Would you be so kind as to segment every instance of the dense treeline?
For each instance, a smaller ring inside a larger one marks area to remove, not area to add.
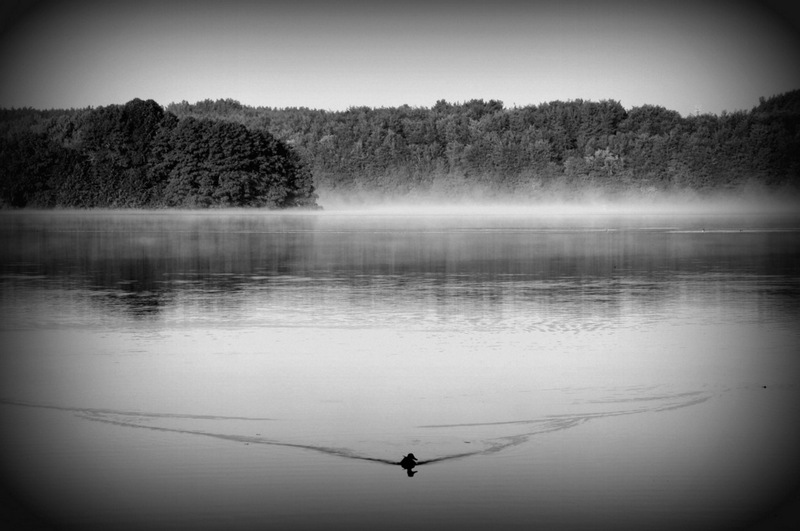
[[[247,107],[233,100],[172,103],[164,110],[152,101],[135,100],[125,105],[78,111],[37,111],[30,109],[0,111],[0,167],[3,172],[0,200],[10,205],[141,206],[313,205],[317,191],[324,197],[432,197],[439,198],[492,197],[538,198],[554,194],[573,199],[587,192],[608,195],[646,195],[664,191],[692,190],[700,193],[756,187],[797,191],[800,187],[800,90],[761,100],[751,111],[686,116],[659,106],[647,105],[626,110],[617,101],[560,101],[508,109],[499,101],[474,100],[456,105],[440,100],[432,108],[354,108],[339,112],[301,108]]]
[[[310,172],[293,149],[264,130],[255,130],[236,123],[187,117],[180,119],[154,102],[136,99],[126,104],[74,111],[5,110],[0,117],[0,202],[6,206],[67,207],[182,207],[241,206],[264,207],[314,206],[316,197]]]
[[[800,90],[767,99],[748,112],[684,116],[659,106],[647,105],[626,110],[616,101],[558,101],[507,110],[500,101],[473,100],[459,105],[440,101],[431,108],[352,108],[341,113],[303,108],[278,109],[246,107],[232,100],[171,104],[167,109],[179,117],[199,117],[235,121],[255,130],[267,130],[297,149],[312,168],[317,189],[323,197],[337,192],[342,198],[369,191],[382,196],[421,196],[450,197],[477,196],[536,197],[552,193],[574,198],[588,190],[609,195],[653,193],[659,191],[691,190],[699,193],[748,187],[797,188],[800,182]]]

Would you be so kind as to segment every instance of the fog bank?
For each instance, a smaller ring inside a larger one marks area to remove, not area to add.
[[[555,193],[537,197],[493,197],[481,198],[476,194],[457,198],[429,196],[409,196],[395,197],[372,193],[344,194],[320,192],[318,203],[325,212],[356,213],[434,215],[605,215],[753,215],[764,214],[800,217],[800,193],[793,189],[779,189],[754,188],[710,193],[701,193],[690,191],[621,195],[610,197],[603,194],[588,192],[579,197],[564,198]]]

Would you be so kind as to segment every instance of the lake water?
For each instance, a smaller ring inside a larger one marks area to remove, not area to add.
[[[1,471],[8,504],[20,524],[41,521],[75,529],[513,529],[728,529],[747,526],[773,513],[798,487],[800,464],[800,221],[796,218],[761,216],[594,215],[354,213],[5,212],[0,215],[0,403]],[[410,474],[396,463],[410,451],[420,460]]]

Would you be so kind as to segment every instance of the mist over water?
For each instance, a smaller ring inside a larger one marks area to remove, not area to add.
[[[438,197],[434,194],[406,197],[394,197],[383,194],[322,192],[318,203],[326,210],[338,212],[345,211],[350,212],[412,214],[437,216],[446,215],[522,215],[539,217],[556,215],[590,216],[600,214],[641,215],[679,215],[726,214],[734,216],[744,214],[770,214],[790,216],[800,211],[800,196],[794,189],[772,190],[755,185],[748,188],[705,194],[689,191],[670,193],[661,192],[643,193],[634,193],[626,197],[610,197],[601,191],[586,191],[578,199],[567,194],[549,193],[534,199],[526,196],[514,197],[495,197],[477,192],[457,197]]]
[[[416,527],[607,529],[723,529],[760,519],[798,487],[800,435],[795,426],[799,400],[800,224],[794,210],[719,202],[712,206],[695,204],[457,205],[392,204],[363,210],[343,206],[312,212],[205,211],[201,212],[0,212],[0,421],[3,435],[0,472],[13,499],[45,519],[75,529],[368,528]],[[398,462],[411,451],[419,459],[411,478]]]

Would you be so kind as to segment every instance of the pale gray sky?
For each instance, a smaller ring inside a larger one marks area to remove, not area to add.
[[[502,100],[506,106],[535,104],[559,99],[618,100],[627,108],[649,103],[688,113],[748,110],[765,97],[800,88],[800,39],[796,18],[783,2],[676,0],[441,1],[294,0],[290,2],[134,0],[15,1],[6,7],[0,40],[0,107],[69,108],[123,103],[135,97],[166,103],[230,97],[252,106],[302,106],[335,110],[356,106],[432,106],[439,98],[454,102],[477,98]]]

